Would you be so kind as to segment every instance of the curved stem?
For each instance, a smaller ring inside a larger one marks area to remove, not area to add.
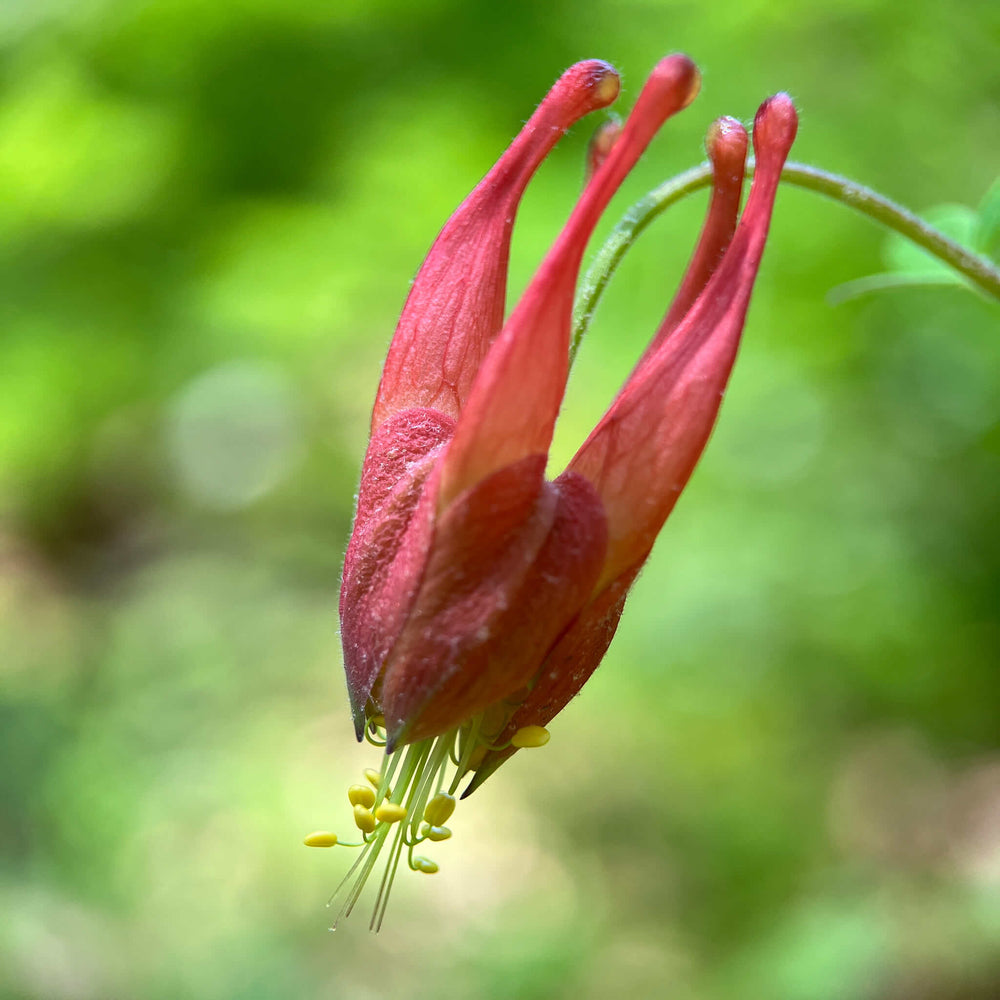
[[[787,163],[781,178],[796,186],[820,193],[852,208],[894,230],[921,247],[963,275],[985,293],[1000,301],[1000,270],[987,259],[974,253],[943,234],[909,210],[872,190],[849,179],[798,163]]]
[[[949,238],[904,207],[849,179],[801,163],[787,162],[782,171],[782,180],[792,185],[823,194],[879,222],[915,243],[963,275],[980,290],[1000,302],[1000,270],[985,258],[975,254]],[[599,251],[582,283],[575,306],[573,336],[570,356],[572,362],[605,287],[630,246],[653,220],[675,202],[712,183],[711,165],[705,164],[676,176],[653,190],[628,210]],[[747,177],[752,176],[754,163],[751,159],[747,165]]]

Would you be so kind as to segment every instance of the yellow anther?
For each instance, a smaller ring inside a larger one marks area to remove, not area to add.
[[[376,824],[376,820],[370,809],[362,805],[355,805],[353,810],[355,823],[360,830],[364,833],[371,833],[375,830]]]
[[[456,801],[452,795],[440,791],[425,806],[423,818],[430,826],[442,826],[450,817],[455,809]]]
[[[363,772],[364,776],[371,785],[376,789],[380,788],[382,781],[382,776],[380,772],[371,768],[366,768]]]
[[[406,818],[407,814],[406,808],[398,804],[386,801],[381,804],[375,812],[375,816],[380,822],[393,823],[398,822]]]
[[[338,839],[335,833],[323,831],[317,831],[310,834],[304,838],[303,842],[306,846],[313,847],[331,847],[337,844]]]
[[[412,859],[412,866],[414,870],[429,874],[437,873],[440,870],[438,864],[423,856],[417,856]]]
[[[546,728],[536,725],[529,725],[516,730],[511,740],[511,746],[515,748],[535,748],[543,746],[550,741],[550,733]]]
[[[348,792],[349,801],[354,806],[360,805],[369,809],[374,805],[376,796],[374,789],[367,785],[356,784],[349,787]]]
[[[424,833],[427,839],[436,842],[447,840],[453,835],[449,828],[442,826],[430,826]]]

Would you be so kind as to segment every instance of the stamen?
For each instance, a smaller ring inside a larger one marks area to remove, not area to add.
[[[374,832],[376,827],[376,821],[375,817],[370,809],[362,805],[355,805],[353,809],[353,814],[355,823],[362,832],[369,834]]]
[[[352,806],[361,806],[370,809],[374,806],[376,796],[372,786],[356,784],[349,787],[348,792],[348,797]]]
[[[323,831],[316,831],[306,836],[303,841],[305,846],[314,847],[333,847],[338,843],[338,839],[335,833]]]
[[[371,847],[370,843],[363,850],[329,898],[326,905],[330,907],[334,901],[344,888],[350,881],[355,872],[367,860]],[[343,915],[343,907],[331,929],[336,931],[336,927]]]
[[[471,766],[470,761],[477,746],[482,720],[482,714],[474,718],[469,726],[467,731],[464,735],[464,743],[456,773],[449,788],[449,794],[454,794],[463,776],[469,771]]]
[[[377,931],[381,928],[404,845],[407,849],[407,865],[415,871],[430,875],[440,870],[437,862],[414,853],[414,847],[423,842],[440,843],[452,838],[452,831],[445,825],[456,809],[455,789],[490,745],[484,713],[449,732],[383,755],[382,770],[364,769],[367,784],[354,784],[347,789],[355,823],[363,834],[363,843],[344,843],[333,832],[317,831],[303,839],[308,847],[350,846],[363,849],[327,904],[346,894],[333,928],[353,910],[386,845],[390,844],[371,918],[370,929]],[[514,733],[520,747],[545,745],[550,735],[542,726],[526,726]],[[443,791],[451,768],[455,768],[449,791]],[[398,771],[394,793],[388,783]]]
[[[392,798],[393,792],[390,783],[394,776],[396,769],[404,755],[400,753],[386,754],[383,758],[382,770],[378,774],[378,782],[376,789],[378,793],[376,799],[376,807],[386,798]]]
[[[454,742],[454,736],[449,733],[437,739],[431,751],[426,769],[418,784],[416,793],[413,799],[409,837],[410,841],[416,841],[418,837],[418,827],[433,785],[439,789],[447,766],[450,748]]]
[[[515,732],[510,742],[511,746],[518,749],[525,748],[536,748],[546,745],[550,739],[550,733],[545,727],[537,725],[523,726]]]
[[[380,930],[395,877],[402,848],[403,832],[403,827],[398,827],[394,842],[390,850],[390,855],[377,896],[368,930]]]
[[[365,843],[359,843],[340,840],[337,834],[327,831],[317,831],[304,838],[303,842],[305,846],[326,848],[337,846],[355,848],[367,846]]]
[[[452,794],[444,793],[438,793],[426,806],[423,813],[423,819],[432,826],[442,826],[450,817],[454,811],[456,805],[456,801]]]
[[[385,827],[381,836],[375,841],[357,879],[340,912],[334,926],[336,926],[342,918],[349,916],[358,900],[379,856],[389,828]]]
[[[407,809],[400,805],[390,802],[385,802],[375,810],[374,816],[380,822],[391,824],[398,822],[406,818],[407,814]]]

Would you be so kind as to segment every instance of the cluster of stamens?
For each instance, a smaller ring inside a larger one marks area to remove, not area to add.
[[[431,875],[440,869],[437,863],[426,857],[413,852],[423,841],[440,842],[451,838],[451,831],[445,824],[455,810],[457,789],[465,775],[476,770],[488,751],[542,746],[549,741],[549,732],[541,726],[526,726],[516,731],[508,743],[496,745],[483,735],[482,714],[443,735],[414,743],[383,755],[381,770],[364,769],[364,783],[353,784],[347,789],[354,822],[361,835],[361,842],[342,842],[335,833],[320,830],[307,836],[303,842],[309,847],[358,847],[362,851],[328,902],[344,899],[333,928],[352,911],[384,848],[391,838],[388,856],[369,927],[376,932],[382,925],[395,875],[405,846],[409,869]],[[385,748],[386,742],[384,718],[377,716],[369,718],[364,735],[373,746]]]

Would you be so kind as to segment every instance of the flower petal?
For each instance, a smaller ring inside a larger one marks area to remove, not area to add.
[[[604,514],[593,487],[582,477],[568,474],[555,483],[543,481],[544,456],[532,456],[502,469],[456,500],[439,520],[430,556],[413,609],[388,659],[379,696],[390,746],[442,733],[523,687],[537,671],[547,651],[586,602],[604,562],[606,531]]]
[[[706,138],[706,150],[713,169],[713,188],[706,219],[697,245],[680,286],[658,331],[637,365],[637,369],[656,352],[659,346],[683,319],[722,260],[736,230],[743,184],[748,141],[746,130],[738,120],[724,116],[713,123]]]
[[[376,429],[392,414],[411,407],[430,407],[455,417],[462,408],[475,375],[503,322],[511,231],[519,201],[532,174],[565,131],[582,116],[615,100],[620,85],[614,68],[599,60],[577,63],[562,75],[503,156],[452,216],[436,240],[415,279],[391,344],[373,411],[372,428]]]
[[[687,481],[709,437],[735,357],[767,233],[781,169],[795,135],[797,119],[791,99],[782,93],[766,102],[757,113],[754,135],[757,162],[750,198],[736,234],[722,262],[678,327],[658,345],[656,352],[630,377],[624,389],[568,467],[594,482],[610,519],[608,557],[597,591],[645,560],[658,532]]]
[[[601,662],[615,634],[630,586],[638,572],[637,567],[606,587],[585,609],[549,652],[535,675],[530,691],[510,717],[505,727],[496,737],[496,744],[506,743],[518,729],[532,725],[546,726],[579,691]],[[503,750],[489,751],[477,767],[475,776],[463,795],[468,796],[517,750],[509,747]]]
[[[671,329],[671,310],[657,334],[657,350],[636,369],[611,409],[571,463],[568,474],[581,473],[594,483],[609,516],[608,556],[591,601],[546,656],[524,700],[515,710],[495,742],[504,743],[522,726],[547,725],[572,699],[600,663],[614,636],[628,593],[663,522],[707,440],[731,366],[767,232],[781,168],[795,135],[796,117],[791,99],[781,94],[762,105],[755,123],[757,166],[751,198],[729,250],[710,278],[702,278],[711,265],[713,245],[724,239],[733,202],[727,192],[725,210],[710,208],[709,225],[715,235],[702,238],[684,283],[687,296],[699,283],[705,286],[686,317]],[[487,752],[464,794],[469,795],[517,749]]]
[[[435,410],[406,410],[389,419],[373,434],[363,467],[357,515],[345,559],[340,599],[341,634],[348,691],[358,739],[362,738],[367,703],[383,665],[408,616],[422,574],[433,535],[433,520],[439,476],[435,474],[442,448],[452,435],[454,422]]]
[[[675,55],[663,59],[653,71],[620,135],[583,193],[567,223],[491,348],[471,389],[446,456],[438,509],[443,510],[457,495],[500,469],[529,455],[547,453],[568,373],[568,357],[574,288],[586,243],[607,203],[666,118],[685,107],[697,93],[698,77],[694,64],[685,56]]]

